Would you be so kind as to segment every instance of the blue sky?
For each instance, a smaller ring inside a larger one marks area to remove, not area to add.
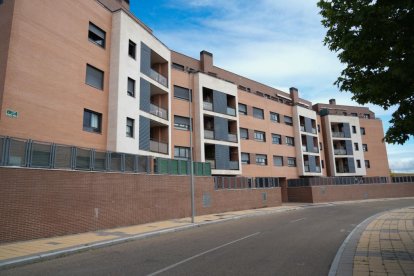
[[[339,75],[343,67],[334,53],[330,52],[322,43],[326,30],[321,26],[316,0],[291,0],[287,1],[265,0],[176,0],[172,1],[160,0],[131,0],[131,11],[153,30],[155,35],[171,49],[195,58],[199,58],[199,51],[206,50],[214,54],[214,65],[285,91],[292,86],[299,88],[300,96],[314,102],[327,103],[329,98],[335,98],[338,104],[357,105],[351,99],[352,93],[341,93],[333,83]],[[390,166],[393,171],[414,172],[414,139],[403,145],[387,145]],[[389,125],[390,116],[394,108],[386,111],[376,106],[368,105],[383,122],[385,131]]]

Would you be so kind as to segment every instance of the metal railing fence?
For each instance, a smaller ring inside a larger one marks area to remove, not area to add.
[[[218,176],[214,176],[215,190],[222,189],[259,189],[279,187],[279,178],[269,177],[240,177]]]
[[[59,169],[72,170],[95,171],[127,172],[140,173],[151,173],[150,160],[151,157],[147,156],[135,155],[123,153],[98,151],[94,149],[84,148],[58,144],[0,136],[0,166],[11,166],[37,168]]]
[[[191,170],[190,167],[190,161],[188,160],[171,159],[161,158],[156,158],[154,165],[154,172],[157,174],[181,175],[189,175]],[[206,163],[200,162],[193,162],[193,171],[195,176],[211,176],[211,164],[207,162]]]
[[[288,182],[288,187],[318,186],[329,185],[347,185],[370,184],[380,184],[403,183],[414,183],[414,176],[404,176],[400,177],[319,177],[311,178],[289,179]]]

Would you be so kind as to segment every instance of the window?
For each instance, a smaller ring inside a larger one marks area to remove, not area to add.
[[[286,136],[286,144],[290,146],[294,146],[294,138],[292,137]]]
[[[239,114],[243,115],[247,115],[247,106],[244,104],[239,103],[238,106]]]
[[[357,133],[356,128],[356,126],[352,126],[352,133],[356,134]]]
[[[358,117],[358,114],[356,113],[351,113],[351,116]]]
[[[370,119],[370,114],[364,114],[364,118],[366,119]]]
[[[293,124],[293,122],[292,117],[288,116],[284,116],[284,121],[286,125],[288,125],[292,126]]]
[[[265,132],[258,131],[254,131],[254,139],[258,141],[264,142],[266,141],[265,138]]]
[[[191,91],[187,88],[182,87],[178,86],[174,86],[174,97],[177,98],[182,99],[188,101],[192,100],[191,99]]]
[[[254,107],[253,108],[253,117],[260,119],[264,119],[264,113],[263,109],[258,108]]]
[[[174,116],[174,126],[176,129],[185,130],[190,130],[190,118],[186,117],[176,116]]]
[[[172,68],[175,69],[182,71],[185,71],[185,67],[183,65],[175,63],[172,63]]]
[[[102,119],[102,114],[86,109],[84,109],[83,122],[83,130],[86,131],[98,133],[101,133]]]
[[[360,129],[361,135],[365,135],[366,134],[365,129],[366,128],[361,127]]]
[[[282,142],[281,135],[277,134],[272,134],[272,143],[275,144],[282,144]]]
[[[244,164],[250,164],[250,154],[248,153],[241,153],[241,163]]]
[[[88,35],[89,41],[93,42],[94,43],[103,48],[105,48],[105,38],[106,34],[105,31],[104,31],[95,25],[93,23],[89,22],[89,30]]]
[[[272,122],[280,122],[279,118],[279,114],[278,113],[270,112],[270,118]]]
[[[190,159],[190,149],[189,147],[185,147],[175,146],[174,149],[174,158],[177,159]]]
[[[367,144],[363,144],[362,147],[363,147],[363,151],[366,152],[368,151],[368,147]]]
[[[359,144],[358,143],[354,143],[354,147],[355,151],[359,151]]]
[[[128,51],[129,56],[134,59],[136,59],[136,43],[132,42],[134,41],[129,40]]]
[[[320,151],[324,150],[323,149],[323,146],[321,142],[320,141],[319,146]]]
[[[127,91],[127,95],[133,97],[135,97],[135,80],[131,78],[128,77]]]
[[[296,167],[296,158],[292,157],[288,157],[287,160],[288,166],[291,167]]]
[[[370,168],[370,161],[369,160],[365,160],[365,166],[366,168]]]
[[[87,84],[98,89],[103,90],[103,84],[104,76],[104,72],[88,64],[87,63],[86,74],[86,84]]]
[[[244,128],[240,128],[240,138],[246,140],[248,139],[248,129]]]
[[[318,123],[317,128],[318,133],[320,133],[320,125]]]
[[[283,166],[283,157],[281,156],[273,156],[273,162],[274,166]]]
[[[134,137],[134,119],[128,118],[126,120],[126,136],[129,137]]]
[[[259,165],[263,165],[263,166],[267,165],[267,155],[261,154],[257,154],[256,157],[256,164]]]
[[[356,160],[357,166],[357,168],[361,168],[361,162],[358,158],[358,160]]]
[[[324,160],[321,160],[321,166],[323,170],[324,167]]]

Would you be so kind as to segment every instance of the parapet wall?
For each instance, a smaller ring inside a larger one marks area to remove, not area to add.
[[[177,218],[189,217],[191,213],[190,194],[190,176],[183,176],[111,173],[14,168],[0,167],[0,243],[49,237],[152,222]],[[275,206],[281,205],[281,195],[280,188],[227,190],[215,190],[213,177],[195,177],[195,202],[197,215]]]

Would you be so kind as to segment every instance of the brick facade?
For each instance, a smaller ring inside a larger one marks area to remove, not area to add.
[[[145,223],[176,218],[188,217],[191,213],[189,176],[183,176],[107,173],[13,168],[0,168],[0,182],[1,186],[0,201],[0,242],[7,242],[40,238],[84,232]],[[223,190],[214,190],[213,177],[195,177],[196,195],[196,215],[281,205],[281,195],[280,188],[265,189]],[[263,199],[265,192],[267,199]]]
[[[330,202],[338,201],[357,200],[369,199],[386,198],[411,197],[414,196],[414,183],[396,183],[392,184],[372,184],[350,185],[329,185],[323,186],[301,187],[296,187],[288,188],[289,201],[313,203]]]

